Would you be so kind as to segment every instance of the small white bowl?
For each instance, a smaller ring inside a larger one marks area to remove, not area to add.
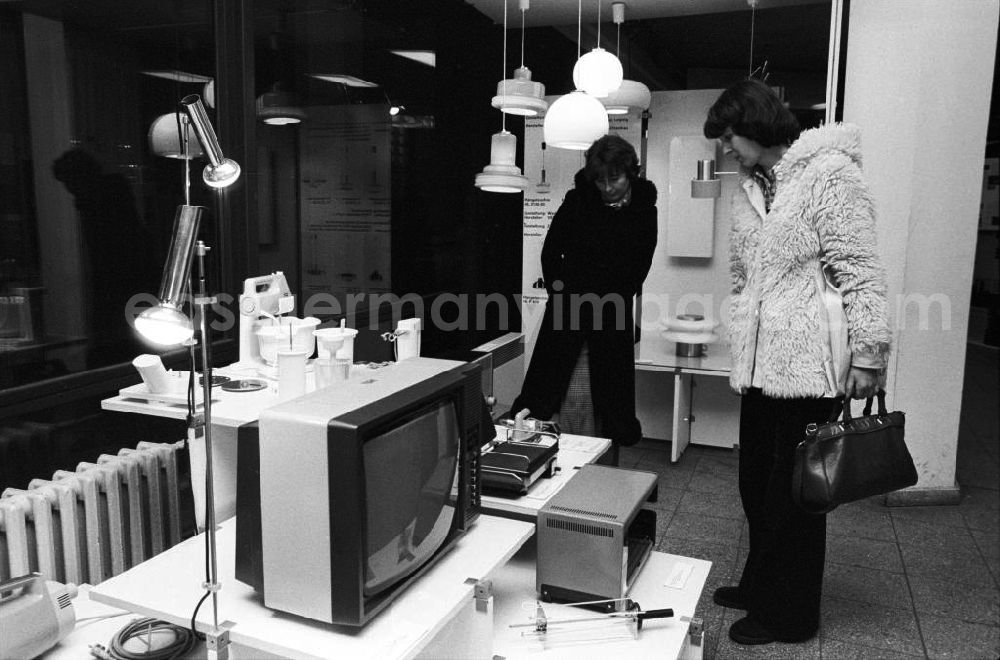
[[[315,350],[315,338],[312,332],[321,321],[315,317],[307,317],[303,319],[291,317],[280,317],[280,325],[266,325],[257,329],[256,334],[258,339],[261,358],[270,366],[277,366],[277,351],[288,349],[299,351],[305,351],[309,358]]]

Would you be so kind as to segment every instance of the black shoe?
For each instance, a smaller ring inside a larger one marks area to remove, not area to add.
[[[776,640],[769,631],[749,617],[745,617],[733,623],[729,629],[729,637],[734,641],[743,645],[760,645],[772,643]]]
[[[739,587],[733,586],[729,586],[716,589],[713,594],[713,602],[723,607],[743,610],[747,610],[747,606],[740,592]]]

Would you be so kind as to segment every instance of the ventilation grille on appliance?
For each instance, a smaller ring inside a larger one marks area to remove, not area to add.
[[[183,446],[183,442],[168,444],[140,442],[135,449],[122,449],[117,456],[101,455],[96,463],[80,463],[74,471],[56,470],[51,480],[33,479],[26,490],[7,488],[0,497],[0,581],[38,571],[45,579],[63,582],[99,584],[181,541],[181,515],[176,450]]]
[[[582,515],[609,520],[618,520],[618,515],[613,513],[566,507],[558,505],[551,505],[551,510],[564,512],[573,514]]]
[[[614,536],[612,529],[597,526],[557,519],[546,518],[546,526],[550,528],[561,529],[567,531],[595,536],[610,537]]]

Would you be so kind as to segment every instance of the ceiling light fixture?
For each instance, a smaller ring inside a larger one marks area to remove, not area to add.
[[[576,88],[580,89],[597,98],[604,98],[619,88],[623,79],[623,69],[621,63],[617,57],[600,47],[601,7],[601,2],[598,0],[597,46],[587,54],[579,57],[574,67],[573,77]]]
[[[529,0],[518,0],[521,13],[521,66],[515,70],[513,79],[507,79],[501,80],[497,87],[497,94],[492,100],[493,107],[500,109],[502,112],[525,116],[534,116],[544,113],[548,107],[548,103],[544,100],[545,88],[543,84],[531,80],[531,71],[524,64],[525,13],[529,7]],[[506,10],[505,12],[505,27],[506,25]]]
[[[493,135],[491,141],[491,161],[475,178],[475,186],[485,191],[492,192],[514,193],[523,192],[527,189],[528,181],[516,164],[516,137],[505,129],[506,112],[501,112],[502,124],[501,131]],[[501,75],[506,71],[507,0],[504,0],[503,55]],[[500,90],[503,96],[506,81],[502,81]],[[507,100],[501,97],[501,105]]]
[[[429,50],[390,50],[391,53],[427,66],[436,67],[436,55],[435,51]]]
[[[543,141],[551,147],[575,150],[585,150],[596,140],[608,133],[609,125],[607,113],[602,103],[597,99],[583,91],[577,90],[558,98],[551,106],[545,116],[543,124]],[[582,0],[578,0],[578,61],[579,61],[582,19]]]
[[[627,114],[630,108],[636,108],[640,110],[645,110],[649,108],[651,101],[651,93],[648,87],[643,83],[627,79],[623,79],[618,89],[601,100],[609,115]],[[620,36],[621,26],[624,21],[625,3],[616,2],[612,4],[613,20],[617,27],[616,51],[620,62]]]

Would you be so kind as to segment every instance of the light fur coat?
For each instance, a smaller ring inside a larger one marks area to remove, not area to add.
[[[852,125],[834,124],[804,131],[774,167],[777,183],[771,210],[765,214],[763,194],[758,184],[744,172],[733,200],[730,257],[732,288],[728,334],[733,363],[730,385],[740,393],[752,385],[774,398],[800,398],[830,395],[825,368],[816,279],[817,262],[822,255],[843,294],[853,366],[884,369],[890,349],[891,337],[887,317],[887,282],[876,248],[874,204],[861,172],[860,131]]]

